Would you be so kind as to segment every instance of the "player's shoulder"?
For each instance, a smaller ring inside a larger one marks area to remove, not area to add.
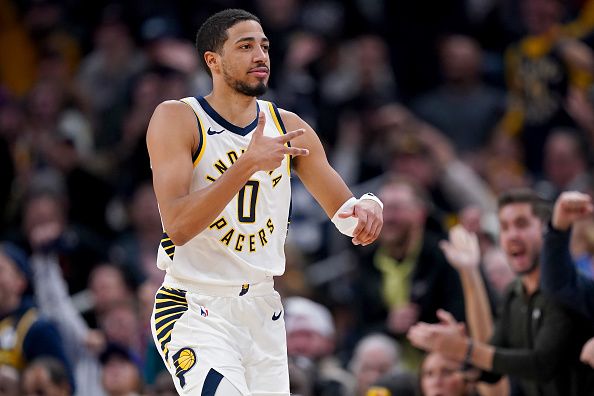
[[[161,102],[155,109],[150,121],[149,128],[149,133],[153,130],[157,130],[188,129],[192,130],[196,123],[196,117],[191,107],[185,103],[177,100],[166,100],[168,101]]]
[[[183,102],[174,100],[168,100],[161,103],[156,107],[150,120],[147,132],[147,143],[149,146],[149,151],[158,149],[161,147],[168,146],[172,142],[183,145],[196,146],[196,134],[197,124],[196,117],[191,107]]]
[[[156,108],[154,112],[154,116],[167,116],[165,117],[173,116],[177,116],[186,114],[188,115],[192,115],[192,110],[189,105],[185,103],[180,100],[167,100],[160,103]]]
[[[278,108],[279,114],[287,130],[287,131],[291,131],[303,128],[307,129],[311,129],[307,122],[303,120],[300,116],[293,112],[284,109]]]

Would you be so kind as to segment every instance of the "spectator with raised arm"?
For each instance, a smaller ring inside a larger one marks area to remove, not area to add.
[[[55,326],[46,318],[41,315],[30,297],[26,293],[31,281],[31,272],[28,259],[24,253],[14,245],[5,242],[0,244],[0,366],[8,366],[20,373],[33,360],[40,357],[52,357],[61,362],[66,368],[70,385],[74,385],[70,368],[64,349],[64,344]]]
[[[503,195],[499,201],[500,242],[517,277],[508,289],[492,336],[488,344],[467,336],[461,332],[458,324],[452,320],[435,325],[420,323],[412,327],[407,335],[413,344],[425,350],[441,352],[445,357],[476,367],[484,372],[479,380],[492,383],[497,382],[504,374],[517,378],[522,391],[527,395],[589,395],[588,385],[590,374],[583,371],[578,359],[581,331],[575,326],[575,315],[564,309],[548,296],[540,291],[540,253],[543,243],[542,233],[548,221],[550,210],[547,204],[531,190],[515,190]]]
[[[594,281],[579,273],[570,255],[569,244],[572,226],[577,222],[592,215],[593,209],[592,199],[589,195],[574,191],[562,193],[556,201],[550,226],[545,236],[545,242],[542,255],[542,276],[541,281],[542,289],[558,300],[578,311],[591,321],[594,320]],[[594,338],[591,338],[584,346],[580,357],[582,361],[594,367]]]
[[[466,310],[466,317],[471,336],[481,342],[487,342],[493,332],[493,321],[486,288],[480,270],[480,263],[481,257],[477,235],[467,232],[462,225],[456,225],[450,231],[448,241],[442,241],[440,245],[449,263],[457,270],[461,280],[464,294],[464,299]],[[509,390],[507,381],[501,381],[495,386],[480,385],[479,390],[483,396],[491,395],[498,396],[508,394]]]

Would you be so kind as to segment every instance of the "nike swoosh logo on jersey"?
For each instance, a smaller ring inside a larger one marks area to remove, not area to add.
[[[278,314],[274,313],[273,312],[272,320],[275,321],[279,319],[282,313],[282,309]]]
[[[219,134],[225,131],[224,129],[219,131],[212,130],[209,126],[207,133],[209,135],[214,135]]]

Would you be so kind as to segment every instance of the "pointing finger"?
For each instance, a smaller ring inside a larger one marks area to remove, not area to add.
[[[253,136],[263,136],[264,127],[266,122],[266,118],[265,117],[264,112],[260,111],[258,115],[258,121],[257,126],[253,134]]]
[[[284,143],[288,142],[293,139],[304,134],[306,130],[302,129],[297,129],[297,130],[289,132],[288,133],[277,138],[275,139],[277,139],[284,144]]]

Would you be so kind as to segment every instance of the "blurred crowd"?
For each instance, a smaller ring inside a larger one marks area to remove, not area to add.
[[[225,8],[243,8],[257,14],[271,43],[271,81],[265,98],[305,119],[319,134],[331,163],[358,196],[371,190],[384,201],[384,227],[378,241],[369,247],[355,247],[338,233],[296,177],[293,181],[292,220],[286,247],[287,269],[275,285],[284,298],[292,392],[301,396],[461,395],[490,394],[463,375],[456,363],[439,353],[424,354],[406,339],[408,330],[419,322],[436,323],[441,308],[463,323],[469,309],[459,274],[439,246],[456,223],[477,235],[481,254],[480,273],[486,287],[489,314],[496,316],[505,291],[515,277],[499,244],[497,196],[511,189],[527,186],[552,203],[563,191],[575,190],[594,195],[594,0],[259,0],[145,1],[0,0],[0,377],[0,395],[175,395],[175,389],[153,343],[149,326],[154,295],[165,275],[154,264],[162,231],[144,138],[152,111],[161,101],[208,94],[211,87],[208,75],[202,70],[193,43],[198,26],[211,14]],[[585,277],[594,278],[594,220],[586,218],[574,224],[569,248],[579,270]],[[512,382],[512,395],[523,394]]]

